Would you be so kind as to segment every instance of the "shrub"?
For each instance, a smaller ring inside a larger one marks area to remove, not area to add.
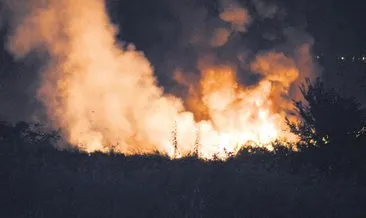
[[[294,101],[295,109],[296,109],[295,113],[301,117],[301,121],[297,122],[290,122],[287,118],[287,122],[292,132],[300,137],[301,141],[307,145],[319,145],[331,143],[341,145],[347,143],[352,143],[364,133],[365,125],[365,109],[353,98],[349,98],[343,97],[333,89],[326,89],[323,82],[318,78],[313,85],[308,78],[306,81],[300,88],[305,101]]]

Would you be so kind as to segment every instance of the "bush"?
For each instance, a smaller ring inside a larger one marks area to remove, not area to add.
[[[325,87],[323,82],[318,78],[313,85],[308,79],[300,88],[303,96],[306,102],[300,101],[294,101],[295,109],[296,109],[295,113],[301,117],[301,121],[297,122],[290,122],[287,118],[287,122],[292,132],[300,137],[302,142],[307,145],[314,145],[318,146],[330,143],[338,145],[351,144],[355,142],[364,133],[365,125],[365,109],[353,98],[349,98],[343,97],[333,89],[327,90]]]

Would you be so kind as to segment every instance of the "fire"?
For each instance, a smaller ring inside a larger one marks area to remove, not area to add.
[[[254,87],[244,87],[238,83],[234,70],[228,66],[222,66],[218,67],[205,67],[202,71],[202,76],[199,87],[201,94],[201,99],[193,102],[202,102],[203,106],[198,104],[198,108],[206,108],[209,120],[202,120],[198,122],[201,132],[201,143],[200,152],[203,158],[207,158],[218,157],[222,158],[227,157],[228,153],[235,155],[244,145],[261,146],[271,149],[270,144],[277,140],[294,140],[294,138],[288,130],[284,121],[285,115],[275,111],[272,98],[273,94],[273,86],[272,82],[268,80],[264,80]],[[196,94],[191,97],[197,97]]]
[[[189,88],[189,95],[187,99],[181,99],[175,96],[165,94],[162,88],[158,87],[152,66],[143,53],[138,51],[131,45],[127,46],[118,44],[115,39],[117,28],[110,23],[103,0],[65,0],[61,2],[57,0],[47,0],[47,7],[40,5],[38,1],[32,0],[27,7],[28,13],[22,14],[23,22],[18,22],[9,41],[9,49],[15,56],[24,56],[35,51],[47,51],[47,59],[42,76],[41,86],[38,95],[39,100],[46,106],[49,120],[55,128],[60,128],[68,142],[88,152],[99,151],[107,152],[111,149],[128,155],[153,153],[157,151],[173,158],[182,157],[197,151],[198,156],[205,159],[219,158],[224,159],[237,153],[243,146],[250,145],[271,148],[270,144],[277,140],[293,141],[297,139],[290,134],[285,124],[286,110],[291,107],[290,92],[300,73],[294,60],[280,52],[269,52],[260,54],[252,61],[248,62],[251,71],[260,75],[262,80],[251,86],[244,86],[238,82],[237,69],[229,64],[215,64],[205,61],[199,63],[200,77],[199,83],[193,83],[182,74],[176,76],[177,81]],[[245,32],[251,21],[247,10],[235,8],[231,4],[229,12],[223,12],[220,16],[224,21],[232,24],[232,28],[229,32],[221,31],[225,36],[221,39],[217,39],[214,47],[224,46],[232,31]]]

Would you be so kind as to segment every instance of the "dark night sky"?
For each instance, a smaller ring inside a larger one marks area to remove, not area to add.
[[[112,20],[120,26],[121,32],[119,37],[128,42],[134,43],[139,50],[143,50],[156,69],[160,80],[164,80],[164,74],[161,69],[169,70],[169,60],[173,59],[186,65],[192,64],[184,58],[191,56],[190,46],[182,45],[185,34],[190,31],[191,25],[196,25],[194,18],[207,11],[207,17],[217,16],[218,6],[215,0],[107,0],[107,4]],[[366,52],[366,34],[364,14],[366,7],[366,1],[324,0],[267,0],[287,10],[284,22],[263,22],[259,25],[252,25],[247,37],[251,38],[249,46],[254,50],[265,49],[267,45],[264,41],[256,40],[258,33],[265,29],[275,32],[287,26],[298,26],[314,38],[314,53],[323,53],[330,59],[334,60],[331,67],[324,66],[329,69],[336,66],[336,55],[360,55]],[[0,99],[1,103],[0,118],[12,114],[12,119],[21,119],[23,114],[29,112],[29,108],[39,107],[39,103],[32,98],[38,85],[37,74],[30,74],[36,67],[31,59],[20,63],[14,62],[3,46],[0,56]],[[361,77],[365,80],[365,66],[352,66],[348,68],[344,68],[344,72],[353,71],[359,72],[351,75],[357,75],[346,78],[353,78],[343,90],[350,90],[354,88],[354,81],[361,81]],[[332,80],[343,80],[344,74],[331,72],[335,75],[341,75]],[[242,1],[251,12],[251,1]],[[3,40],[6,33],[5,29],[1,35]],[[360,93],[358,88],[352,93],[356,92]],[[366,101],[365,96],[360,97]],[[362,88],[362,93],[366,93]]]
[[[325,51],[326,52],[344,52],[348,54],[357,53],[363,53],[366,48],[366,40],[365,42],[366,34],[365,21],[366,1],[357,1],[327,0],[322,0],[320,1],[313,1],[313,4],[308,4],[306,11],[309,30],[315,38],[316,47]]]

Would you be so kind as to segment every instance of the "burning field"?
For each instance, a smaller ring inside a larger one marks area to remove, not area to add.
[[[8,37],[8,49],[15,57],[20,58],[36,53],[42,61],[42,78],[37,97],[46,107],[48,120],[52,127],[61,130],[67,144],[71,144],[89,152],[114,150],[128,155],[152,153],[157,152],[175,158],[195,153],[203,159],[219,158],[224,159],[231,155],[235,155],[242,147],[247,145],[271,148],[271,143],[276,141],[289,142],[296,142],[297,138],[289,132],[285,121],[286,117],[296,120],[290,113],[292,109],[292,99],[299,98],[298,85],[307,77],[312,78],[316,71],[311,54],[311,42],[296,42],[291,51],[283,51],[276,49],[256,52],[252,59],[238,54],[232,61],[223,61],[213,52],[204,52],[196,61],[197,74],[178,69],[171,74],[176,83],[184,91],[184,97],[167,93],[158,84],[152,65],[142,52],[137,50],[133,44],[118,42],[116,36],[119,30],[109,19],[104,0],[31,0],[26,2],[22,1],[7,1],[13,33]],[[212,51],[224,48],[236,34],[245,35],[256,20],[244,6],[236,2],[223,0],[220,4],[220,12],[216,18],[220,23],[212,28],[203,40]],[[246,85],[240,80],[243,71],[255,77],[256,81]],[[202,40],[198,35],[195,40]]]

